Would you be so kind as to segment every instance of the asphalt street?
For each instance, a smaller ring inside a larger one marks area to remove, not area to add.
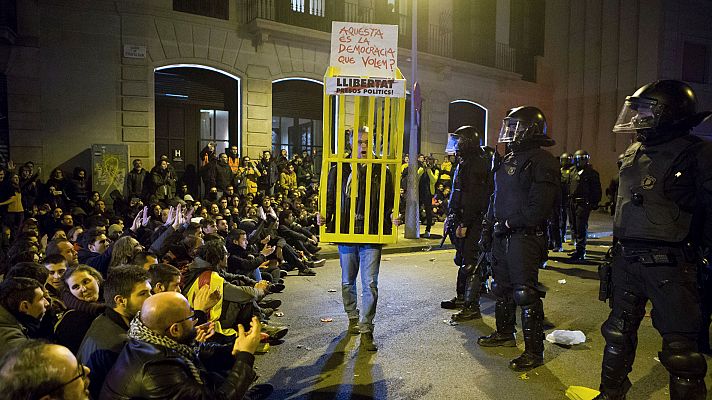
[[[453,297],[456,272],[452,250],[383,255],[381,264],[375,337],[381,349],[374,353],[359,350],[359,337],[346,334],[348,320],[342,309],[339,260],[329,260],[324,267],[318,268],[316,277],[303,277],[290,274],[285,292],[271,296],[283,300],[283,317],[272,317],[273,322],[289,326],[289,333],[282,344],[273,345],[268,353],[257,357],[256,364],[260,382],[270,382],[276,387],[274,399],[565,399],[564,391],[572,384],[597,389],[604,342],[598,328],[608,315],[608,305],[598,300],[597,262],[605,252],[609,238],[591,240],[589,248],[590,261],[576,264],[567,263],[565,253],[551,253],[547,268],[540,271],[540,282],[548,288],[544,304],[546,316],[551,325],[547,333],[554,329],[581,330],[587,337],[586,343],[568,347],[545,343],[545,365],[524,374],[511,371],[506,364],[523,350],[521,335],[517,334],[518,348],[481,348],[476,343],[477,337],[490,333],[494,326],[494,300],[484,297],[482,303],[483,319],[454,326],[447,325],[451,311],[440,309],[440,300]],[[662,341],[647,315],[639,332],[638,354],[630,378],[633,383],[628,399],[668,399],[668,373],[656,358]],[[712,388],[712,377],[708,372],[707,385]]]

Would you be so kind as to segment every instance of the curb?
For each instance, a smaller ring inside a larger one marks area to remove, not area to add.
[[[416,253],[421,252],[426,252],[444,250],[449,250],[454,249],[453,245],[448,243],[444,244],[441,249],[437,244],[433,245],[426,243],[423,244],[408,246],[391,247],[385,246],[382,251],[382,254]],[[332,252],[320,252],[319,257],[329,260],[332,259],[339,259],[339,254],[337,250]]]

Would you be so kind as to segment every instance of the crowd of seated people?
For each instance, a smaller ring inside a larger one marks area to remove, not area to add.
[[[75,374],[87,382],[85,398],[101,399],[148,398],[264,398],[272,391],[269,385],[254,385],[254,354],[268,351],[270,344],[280,343],[288,331],[269,319],[282,302],[269,296],[284,291],[287,275],[314,276],[314,268],[322,265],[316,222],[318,179],[298,155],[291,160],[273,159],[268,151],[258,163],[232,154],[216,156],[208,145],[200,172],[205,194],[190,190],[190,182],[178,180],[167,159],[162,157],[150,172],[143,169],[141,160],[135,160],[126,182],[126,197],[116,190],[106,202],[100,192],[93,191],[86,171],[78,167],[68,180],[61,169],[54,169],[45,183],[39,179],[40,171],[29,161],[17,170],[11,161],[0,173],[0,212],[3,224],[0,245],[0,391],[22,397],[27,389],[17,385],[17,378],[32,386],[33,376],[54,379],[50,370],[37,370],[34,376],[17,364],[59,357],[74,368]],[[57,388],[45,387],[48,396],[69,390],[72,385],[58,383]],[[279,169],[291,177],[262,179]],[[87,380],[84,365],[92,372]]]

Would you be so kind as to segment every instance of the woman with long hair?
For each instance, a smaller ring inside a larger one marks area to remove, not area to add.
[[[114,243],[112,253],[111,260],[109,266],[109,272],[114,267],[125,264],[131,264],[137,253],[143,250],[143,246],[135,239],[129,236],[125,236],[120,238]]]
[[[105,311],[106,305],[100,301],[102,295],[101,288],[103,281],[101,274],[95,269],[87,265],[81,264],[68,270],[64,275],[64,288],[61,295],[61,300],[66,306],[68,310],[60,316],[59,321],[55,327],[55,339],[57,343],[66,347],[76,354],[85,335],[94,319]]]

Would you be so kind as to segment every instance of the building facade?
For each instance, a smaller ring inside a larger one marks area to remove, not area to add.
[[[210,140],[217,141],[219,150],[236,144],[243,156],[258,157],[262,151],[287,149],[289,153],[321,149],[321,84],[328,63],[331,21],[399,24],[399,68],[411,82],[412,3],[408,0],[40,0],[34,1],[0,0],[0,156],[19,162],[33,160],[46,171],[57,166],[91,168],[92,144],[125,144],[130,159],[141,158],[148,167],[161,155],[166,153],[180,172],[198,164],[199,151]],[[419,0],[417,5],[418,77],[423,102],[419,130],[420,152],[442,158],[448,133],[466,121],[486,132],[487,144],[494,145],[502,116],[514,105],[537,104],[549,118],[551,133],[558,143],[553,152],[588,149],[605,180],[614,174],[616,156],[626,148],[630,138],[614,137],[609,133],[625,96],[643,83],[658,78],[693,78],[704,104],[711,109],[709,56],[711,43],[709,1],[537,0]]]

